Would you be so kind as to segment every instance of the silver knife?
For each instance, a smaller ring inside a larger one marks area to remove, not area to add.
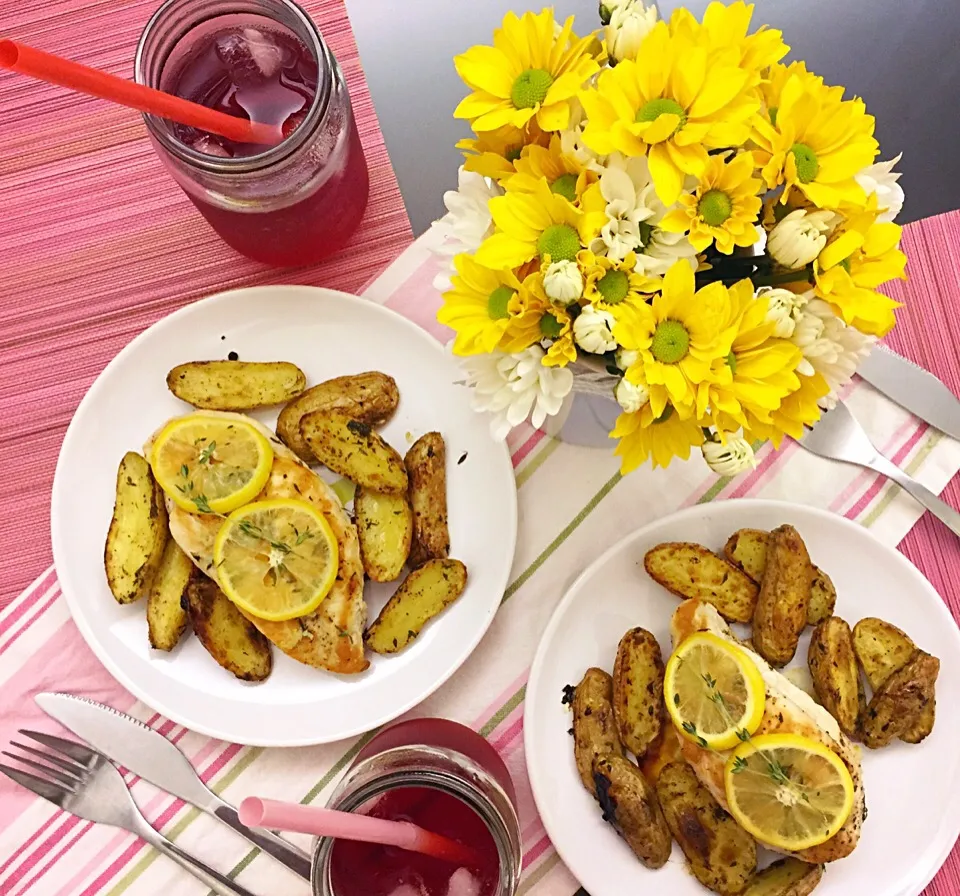
[[[247,840],[306,880],[310,880],[311,860],[305,852],[269,831],[250,829],[240,822],[237,811],[207,788],[183,753],[165,737],[138,720],[107,706],[85,698],[63,693],[41,693],[34,698],[43,711],[117,764],[224,823]]]
[[[869,356],[860,363],[857,372],[861,377],[899,405],[952,438],[960,440],[960,399],[942,382],[932,374],[878,343]]]

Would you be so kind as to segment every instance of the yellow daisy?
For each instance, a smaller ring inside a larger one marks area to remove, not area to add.
[[[552,191],[578,206],[588,186],[597,182],[598,176],[584,167],[576,158],[562,152],[560,136],[552,135],[548,146],[529,145],[524,148],[514,163],[515,174],[506,179],[503,184],[506,190],[533,192],[541,179],[545,179]]]
[[[629,156],[648,155],[650,171],[659,198],[669,206],[680,196],[685,175],[702,176],[708,161],[707,149],[742,145],[750,135],[750,122],[760,104],[751,73],[741,68],[730,53],[710,53],[693,35],[672,35],[665,22],[659,22],[645,39],[638,61],[626,60],[601,73],[597,86],[579,94],[588,118],[583,137],[587,146],[604,155],[617,150]]]
[[[553,340],[541,362],[546,366],[565,366],[576,359],[576,347],[572,331],[573,318],[565,308],[552,302],[545,294],[542,284],[542,276],[538,272],[526,277],[522,291],[512,298],[509,308],[511,317],[510,326],[500,347],[506,352],[517,353],[545,339]]]
[[[656,295],[650,305],[643,304],[626,310],[614,326],[614,337],[623,348],[640,352],[640,360],[626,372],[627,380],[636,383],[642,370],[642,381],[650,386],[665,386],[663,401],[652,390],[650,402],[654,416],[662,414],[667,400],[684,414],[694,405],[699,384],[712,377],[714,362],[726,359],[736,329],[727,325],[730,319],[730,299],[728,289],[718,281],[696,291],[693,271],[685,260],[673,264],[663,279],[662,292]]]
[[[797,75],[811,92],[825,90],[837,101],[841,101],[844,89],[840,87],[824,87],[824,79],[808,71],[803,61],[796,61],[788,65],[778,64],[770,66],[759,86],[763,104],[762,114],[775,127],[783,90],[790,78]]]
[[[509,305],[511,300],[521,289],[520,282],[511,270],[493,270],[480,265],[469,254],[461,253],[454,258],[456,273],[452,278],[452,288],[443,294],[443,304],[437,314],[437,319],[455,331],[454,353],[458,355],[489,353],[498,347],[510,323]]]
[[[536,258],[543,260],[547,257],[554,261],[575,260],[577,253],[597,235],[606,219],[602,210],[605,206],[597,184],[592,186],[585,192],[581,205],[589,206],[589,210],[577,208],[559,194],[552,192],[546,180],[539,180],[531,193],[514,191],[490,200],[489,207],[497,230],[480,245],[475,257],[480,263],[492,268],[515,268]]]
[[[583,299],[598,309],[607,311],[617,320],[628,313],[627,309],[638,309],[638,305],[646,306],[652,294],[660,290],[662,285],[662,278],[649,276],[636,270],[637,256],[635,252],[630,252],[620,261],[603,256],[597,256],[588,249],[578,253],[578,262],[584,277]]]
[[[690,244],[701,253],[714,241],[719,252],[730,255],[737,246],[744,247],[754,244],[760,238],[756,226],[762,202],[758,195],[762,188],[762,181],[754,176],[754,162],[752,152],[742,152],[727,163],[721,155],[710,156],[695,193],[680,196],[679,207],[668,213],[660,222],[659,227],[667,232],[682,233],[689,230]]]
[[[805,426],[812,426],[821,416],[819,401],[830,392],[830,386],[820,374],[809,376],[799,376],[800,387],[785,397],[778,408],[770,414],[769,421],[762,420],[747,411],[748,425],[744,427],[744,436],[749,440],[759,439],[770,440],[778,449],[786,434],[797,440],[802,436]]]
[[[759,72],[778,62],[790,50],[783,40],[781,31],[763,26],[752,35],[748,33],[755,5],[739,1],[728,5],[714,1],[707,7],[701,25],[687,9],[680,7],[675,10],[670,21],[671,33],[688,35],[712,49],[734,51],[737,55],[738,64],[745,69]]]
[[[650,458],[654,467],[667,467],[676,456],[686,461],[689,457],[691,448],[701,445],[704,439],[703,431],[694,416],[683,417],[669,404],[656,417],[651,407],[652,402],[645,405],[637,412],[620,414],[610,438],[620,439],[614,454],[622,458],[621,473],[625,476]]]
[[[768,301],[762,295],[755,298],[752,282],[744,279],[730,287],[731,320],[737,329],[729,354],[715,374],[714,381],[701,384],[698,390],[697,415],[702,421],[706,412],[721,432],[735,431],[747,423],[748,418],[769,422],[771,413],[778,409],[785,397],[801,386],[795,370],[802,360],[802,351],[788,340],[774,337],[775,323],[767,320]]]
[[[454,59],[457,71],[473,92],[461,101],[454,113],[455,117],[469,120],[476,133],[493,130],[507,125],[522,129],[533,117],[546,132],[566,129],[570,119],[570,102],[588,79],[598,71],[602,47],[593,36],[578,38],[572,31],[574,17],[569,17],[561,28],[555,21],[553,10],[548,8],[536,15],[528,12],[519,19],[513,11],[506,14],[501,27],[494,32],[494,47],[477,45]]]
[[[500,128],[480,134],[475,137],[461,139],[455,146],[463,152],[465,169],[499,181],[515,173],[515,163],[525,146],[531,139],[535,142],[541,135],[541,131],[531,136],[523,130],[507,125]]]
[[[896,325],[894,310],[902,304],[876,291],[877,287],[891,279],[905,279],[906,255],[898,248],[902,229],[892,222],[877,222],[876,198],[874,194],[866,211],[852,215],[834,232],[814,264],[815,293],[831,304],[846,323],[865,333],[882,337]]]
[[[755,155],[769,189],[785,184],[781,199],[786,204],[795,188],[820,208],[835,209],[844,204],[863,206],[866,200],[865,193],[855,180],[855,175],[873,162],[879,146],[874,137],[874,118],[866,113],[865,104],[860,100],[841,101],[835,92],[809,78],[794,75],[787,79],[782,91],[774,125],[760,116],[756,116],[754,138],[760,149]]]

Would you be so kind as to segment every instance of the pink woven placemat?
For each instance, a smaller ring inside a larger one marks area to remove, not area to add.
[[[411,240],[410,227],[385,148],[342,0],[306,0],[302,3],[314,18],[345,72],[371,176],[371,197],[366,217],[350,245],[325,264],[292,270],[271,269],[239,256],[218,239],[159,163],[137,113],[0,70],[0,359],[0,538],[16,548],[0,556],[0,609],[50,564],[48,502],[57,454],[67,425],[81,397],[109,360],[137,333],[180,306],[222,289],[273,282],[321,285],[353,292],[389,263]],[[0,34],[125,77],[131,77],[136,43],[144,24],[160,0],[4,0],[0,5]]]

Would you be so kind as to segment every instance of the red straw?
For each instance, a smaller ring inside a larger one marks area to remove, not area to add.
[[[243,143],[274,145],[283,140],[280,128],[231,116],[175,96],[36,49],[11,40],[0,39],[0,66],[35,78],[107,100]]]

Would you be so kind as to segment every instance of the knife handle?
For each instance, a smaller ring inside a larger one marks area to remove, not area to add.
[[[305,880],[311,881],[311,858],[307,853],[268,830],[250,828],[242,823],[235,808],[226,803],[218,800],[212,811],[213,815],[257,847],[284,865]]]
[[[904,472],[897,466],[881,455],[877,455],[879,463],[873,468],[895,482],[899,485],[957,535],[960,536],[960,512],[947,504],[931,491]]]

